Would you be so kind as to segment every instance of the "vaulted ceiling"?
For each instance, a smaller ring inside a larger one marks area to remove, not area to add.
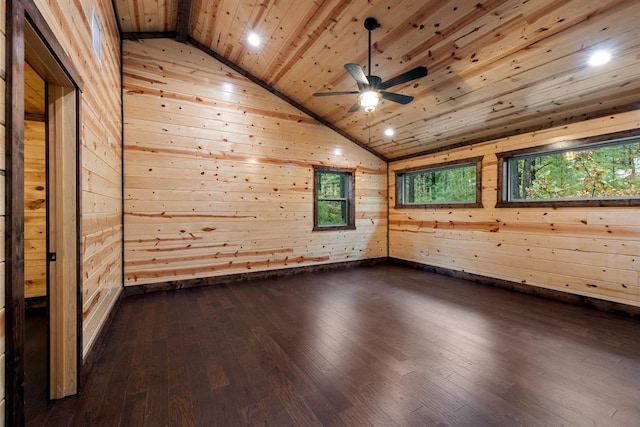
[[[223,57],[387,159],[394,159],[512,135],[640,107],[640,3],[636,0],[477,0],[473,1],[415,0],[115,0],[121,31],[137,37],[165,35],[203,46]],[[343,67],[347,63],[358,63],[367,71],[367,33],[363,24],[366,17],[375,17],[381,25],[372,32],[373,52],[371,73],[385,80],[422,64],[430,70],[427,77],[394,87],[392,91],[416,97],[413,102],[405,106],[384,100],[373,113],[348,113],[357,96],[313,97],[313,92],[357,90],[356,83]],[[598,49],[608,49],[614,59],[599,67],[588,66],[589,56]],[[250,46],[246,38],[251,31],[264,38],[260,49]],[[383,131],[388,127],[395,129],[395,136],[387,137]]]

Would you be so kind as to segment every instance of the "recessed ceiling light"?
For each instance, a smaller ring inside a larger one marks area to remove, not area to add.
[[[598,66],[603,65],[605,64],[611,60],[611,53],[605,50],[598,50],[591,55],[589,59],[589,65],[594,66]]]
[[[392,137],[394,134],[394,130],[391,128],[386,128],[384,132],[384,134],[388,137]]]
[[[250,45],[254,46],[255,47],[259,47],[261,44],[261,39],[256,33],[252,32],[248,35],[247,39]]]

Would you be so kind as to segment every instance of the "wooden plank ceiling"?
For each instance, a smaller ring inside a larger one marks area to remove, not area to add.
[[[638,0],[496,0],[474,1],[412,0],[367,1],[343,0],[306,1],[292,0],[192,0],[190,18],[179,12],[184,0],[115,0],[122,33],[161,31],[183,34],[208,47],[387,158],[392,160],[417,154],[521,133],[640,107],[640,28],[637,24],[640,8]],[[367,71],[367,33],[362,22],[371,15],[382,25],[372,33],[373,44],[372,73],[385,80],[420,65],[428,66],[429,76],[389,90],[416,97],[413,102],[405,106],[384,100],[372,114],[347,112],[356,100],[356,96],[312,97],[313,92],[357,90],[355,82],[343,67],[345,63],[358,63]],[[590,54],[599,49],[609,49],[614,58],[606,65],[591,68],[587,63]],[[250,46],[246,38],[252,30],[264,39],[261,49]],[[395,129],[394,137],[386,137],[383,132],[388,127]]]

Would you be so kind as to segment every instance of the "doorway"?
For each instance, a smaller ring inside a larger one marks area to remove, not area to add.
[[[46,152],[46,283],[46,295],[49,327],[47,332],[49,336],[48,357],[49,399],[61,398],[76,393],[78,385],[79,341],[81,337],[79,330],[78,300],[80,287],[78,274],[79,260],[78,180],[79,106],[78,90],[60,65],[31,22],[25,19],[25,70],[28,63],[44,81],[46,106],[45,116]]]
[[[9,425],[24,425],[25,418],[25,376],[29,387],[38,383],[43,390],[40,394],[44,401],[60,398],[77,393],[79,388],[82,334],[81,302],[80,225],[79,147],[80,135],[79,130],[82,81],[42,16],[31,2],[7,1],[7,46],[6,106],[5,253],[5,330],[6,334],[5,363],[5,422]],[[27,306],[40,309],[40,352],[44,341],[44,366],[39,374],[24,369],[32,369],[25,361],[27,336],[26,311]],[[31,71],[41,78],[45,100],[38,112],[29,111],[27,80]],[[33,213],[45,222],[34,227]],[[38,149],[31,146],[38,139]]]
[[[32,414],[41,411],[48,401],[48,363],[49,335],[47,265],[48,229],[47,166],[47,139],[46,135],[47,121],[46,82],[29,64],[25,63],[24,74],[24,253],[25,339],[24,343],[25,357],[25,416],[28,421]]]

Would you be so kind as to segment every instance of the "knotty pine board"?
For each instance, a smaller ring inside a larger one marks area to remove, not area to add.
[[[25,228],[38,229],[41,233],[25,235],[25,298],[46,296],[46,193],[45,134],[45,122],[25,121],[24,155],[25,163],[24,173],[25,177],[25,202],[24,206]]]
[[[390,164],[389,181],[390,200],[389,227],[390,256],[426,264],[588,296],[640,306],[640,222],[636,208],[621,207],[589,208],[495,208],[497,197],[497,166],[496,153],[527,147],[633,129],[640,127],[640,111],[633,111],[612,116],[479,144]],[[483,155],[483,208],[475,209],[395,209],[395,171],[453,160],[473,157]]]
[[[253,84],[196,49],[168,40],[124,41],[125,178],[125,285],[132,285],[371,258],[386,256],[386,165],[374,156],[307,117],[267,91]],[[313,232],[313,164],[353,168],[356,175],[356,230]],[[225,90],[227,83],[233,84],[234,91]]]
[[[176,19],[179,0],[167,0],[163,1],[151,0],[145,0],[133,2],[125,0],[116,0],[115,3],[120,16],[120,24],[124,32],[137,32],[154,31],[163,32],[176,30]]]
[[[117,190],[122,186],[121,158],[120,43],[115,15],[111,3],[92,0],[77,2],[51,2],[43,0],[35,0],[36,5],[68,55],[73,60],[84,82],[80,108],[82,122],[80,126],[82,204],[81,208],[82,240],[81,252],[83,308],[91,301],[90,312],[83,312],[83,356],[87,352],[120,291],[122,285],[121,260],[117,258],[110,263],[87,263],[87,257],[96,257],[95,252],[109,254],[119,250],[122,244],[121,209],[121,193]],[[99,64],[91,46],[91,17],[94,9],[100,21],[102,36],[102,62]],[[115,233],[115,237],[105,242],[103,246],[92,245],[90,255],[85,243],[106,232]]]

